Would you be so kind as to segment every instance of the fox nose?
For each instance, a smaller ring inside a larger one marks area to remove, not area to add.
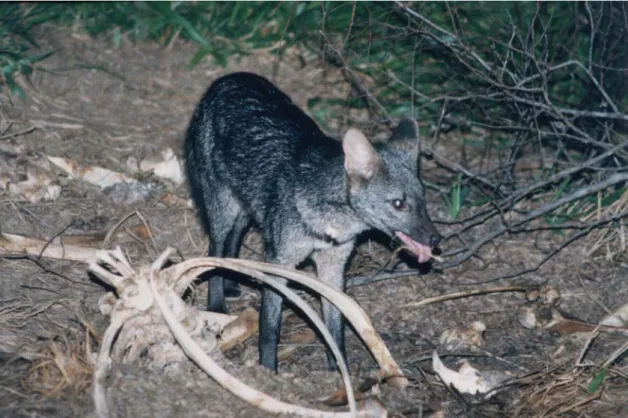
[[[431,235],[429,239],[429,243],[431,247],[437,247],[441,241],[443,237],[438,234],[433,234],[435,235]]]

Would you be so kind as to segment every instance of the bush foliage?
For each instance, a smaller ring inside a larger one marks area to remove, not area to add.
[[[308,49],[332,66],[339,67],[354,93],[343,105],[369,110],[374,126],[384,127],[403,115],[419,116],[431,144],[423,150],[452,173],[450,184],[433,185],[445,196],[451,218],[458,217],[465,202],[483,206],[467,218],[456,220],[462,228],[451,236],[471,230],[474,226],[513,211],[524,200],[530,201],[552,190],[551,197],[513,223],[502,222],[496,233],[452,253],[458,255],[454,264],[469,259],[482,244],[504,233],[515,233],[534,220],[543,219],[546,225],[589,230],[625,222],[625,208],[579,226],[569,223],[586,218],[591,213],[627,200],[626,193],[628,105],[628,6],[621,2],[452,3],[364,2],[194,2],[101,2],[93,3],[70,3],[0,4],[0,89],[20,98],[25,95],[15,77],[19,72],[27,77],[35,65],[50,53],[38,51],[37,26],[46,23],[69,25],[93,35],[109,37],[115,46],[124,40],[152,40],[165,44],[182,37],[198,45],[197,53],[189,59],[192,67],[209,55],[224,66],[229,56],[247,54],[264,47],[281,56],[290,46]],[[479,168],[451,162],[432,151],[442,135],[453,129],[461,133],[459,146],[481,148],[487,162]],[[517,177],[516,167],[524,155],[538,154],[540,159],[549,152],[555,156],[551,163],[538,164],[542,168],[527,178]],[[464,135],[480,130],[484,135]]]

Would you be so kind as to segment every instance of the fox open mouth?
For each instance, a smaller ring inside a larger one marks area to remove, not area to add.
[[[399,231],[395,231],[395,235],[402,241],[406,248],[418,257],[418,263],[424,263],[432,258],[432,251],[430,247],[426,245],[420,243],[414,240],[409,236]]]

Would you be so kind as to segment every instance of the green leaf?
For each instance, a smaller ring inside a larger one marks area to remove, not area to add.
[[[174,12],[170,7],[169,3],[165,2],[150,2],[146,4],[151,8],[164,16],[169,22],[175,26],[181,27],[187,34],[193,40],[207,48],[210,47],[209,43],[201,33],[194,27],[192,23],[181,15]]]
[[[121,32],[119,28],[116,28],[113,35],[113,42],[114,46],[118,49],[121,47],[122,41],[122,36]]]
[[[11,95],[17,97],[21,99],[25,99],[26,95],[24,91],[20,85],[16,82],[11,74],[5,76],[6,83],[9,88]]]
[[[10,61],[3,65],[1,71],[3,76],[7,77],[11,76],[17,69],[18,65],[15,61]]]
[[[457,181],[452,188],[449,211],[451,219],[454,220],[457,218],[461,209],[461,186],[460,182],[461,178],[459,174]]]
[[[32,74],[33,70],[33,68],[32,66],[27,64],[21,63],[20,68],[20,72],[25,75],[27,76]]]
[[[216,49],[213,49],[211,53],[217,64],[224,68],[226,68],[228,63],[227,60],[227,55],[224,54]]]
[[[203,58],[204,58],[209,54],[211,53],[209,49],[202,47],[201,47],[196,53],[193,57],[188,66],[190,70],[192,69],[201,62]]]
[[[462,186],[462,175],[459,174],[456,181],[452,186],[450,197],[443,193],[442,196],[449,210],[450,217],[453,221],[458,217],[462,208],[464,202],[469,192],[468,188]]]
[[[570,183],[572,178],[568,177],[561,183],[561,184],[551,200],[553,202],[559,199],[563,194]]]
[[[600,386],[604,380],[608,370],[607,368],[603,368],[597,372],[593,378],[587,389],[587,392],[592,394],[598,391],[600,387]]]

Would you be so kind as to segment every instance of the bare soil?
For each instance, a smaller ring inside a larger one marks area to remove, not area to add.
[[[383,386],[380,397],[393,416],[423,417],[442,409],[446,416],[628,416],[627,360],[617,363],[619,373],[608,373],[601,393],[589,394],[586,389],[600,364],[627,341],[625,336],[602,334],[594,341],[585,359],[590,366],[574,367],[590,335],[559,336],[544,330],[526,330],[516,321],[516,311],[525,301],[523,294],[514,292],[475,296],[414,308],[403,305],[429,297],[479,287],[481,282],[511,268],[533,266],[557,240],[555,233],[509,236],[486,246],[481,257],[444,272],[430,272],[347,288],[347,292],[363,306],[413,384],[402,392]],[[181,158],[183,135],[195,105],[209,84],[220,75],[239,70],[252,71],[270,77],[312,115],[316,110],[307,108],[309,98],[345,98],[350,90],[338,72],[309,56],[302,62],[292,50],[280,61],[264,52],[231,59],[225,69],[208,60],[191,70],[187,67],[196,47],[178,40],[167,48],[151,43],[125,43],[116,49],[108,38],[94,39],[69,29],[49,26],[42,29],[43,47],[58,51],[41,65],[49,71],[37,71],[27,88],[29,97],[3,106],[2,115],[12,123],[9,133],[37,127],[30,133],[14,137],[30,152],[59,156],[125,173],[129,156],[140,160],[170,147]],[[97,310],[97,300],[108,290],[86,273],[86,265],[74,262],[0,257],[0,417],[79,417],[92,415],[89,353],[95,351],[108,320]],[[166,206],[160,201],[167,191],[188,200],[188,188],[153,179],[150,196],[131,205],[114,203],[107,191],[60,175],[61,195],[57,201],[32,204],[0,195],[0,229],[4,232],[48,238],[72,233],[107,230],[132,211],[139,211],[154,232],[154,241],[124,243],[133,263],[149,263],[161,250],[173,245],[186,259],[206,255],[208,242],[192,209]],[[135,365],[116,365],[110,376],[109,399],[113,417],[259,417],[265,415],[231,395],[191,365],[175,376]],[[527,285],[549,283],[561,292],[560,309],[580,319],[595,322],[628,301],[626,258],[584,258],[584,242],[560,252],[536,272],[507,281]],[[230,370],[249,384],[283,400],[321,407],[320,400],[342,386],[338,377],[327,371],[322,344],[299,347],[295,355],[280,364],[280,374],[274,375],[256,365],[256,338],[227,354]],[[527,381],[507,388],[487,401],[457,395],[444,387],[431,371],[431,354],[436,348],[451,369],[464,357],[478,369],[506,371],[517,377],[532,375]],[[365,238],[353,259],[348,275],[373,275],[390,260],[391,252],[386,243]],[[438,341],[444,329],[465,328],[478,319],[487,325],[483,346],[476,350],[465,348],[448,352]],[[359,384],[376,369],[357,337],[349,335],[348,350],[353,379]],[[363,121],[362,128],[373,128],[360,112],[350,114],[341,108],[319,116],[325,128],[336,134],[346,127],[348,118]],[[434,219],[448,219],[442,197],[430,189],[428,209]],[[261,259],[263,248],[254,230],[247,237],[244,258]],[[423,177],[446,186],[450,175],[427,160]],[[260,304],[257,289],[246,290],[244,297],[230,306],[233,311]],[[73,358],[72,376],[61,377],[54,362]],[[294,315],[284,325],[284,336],[307,326]],[[452,160],[460,159],[459,151],[443,142],[440,146]],[[201,307],[206,298],[206,286],[200,286],[193,300]],[[396,271],[417,266],[398,261]],[[453,227],[440,225],[444,233]]]

